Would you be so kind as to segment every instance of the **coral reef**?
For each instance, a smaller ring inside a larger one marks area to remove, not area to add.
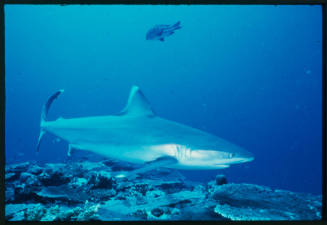
[[[214,210],[217,213],[232,220],[305,220],[309,218],[315,220],[321,219],[320,210],[321,212],[321,197],[313,196],[309,194],[298,193],[282,190],[273,190],[268,187],[251,184],[227,184],[220,186],[215,186],[211,188],[210,193],[211,197],[217,201],[217,204]]]
[[[206,183],[195,183],[187,180],[176,170],[161,168],[147,172],[135,178],[129,179],[116,179],[114,175],[118,172],[130,171],[137,168],[137,166],[111,160],[103,160],[98,162],[84,161],[71,161],[66,164],[49,164],[40,165],[36,163],[24,163],[7,165],[5,169],[5,197],[6,203],[5,210],[6,220],[11,221],[77,221],[100,220],[108,221],[135,220],[316,220],[321,218],[321,197],[303,193],[296,193],[284,190],[274,190],[268,187],[251,184],[241,184],[227,183],[226,177],[222,175],[217,175],[215,180]]]

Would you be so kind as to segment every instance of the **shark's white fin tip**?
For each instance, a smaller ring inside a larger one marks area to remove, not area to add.
[[[64,89],[60,89],[59,92],[63,93],[64,91]]]

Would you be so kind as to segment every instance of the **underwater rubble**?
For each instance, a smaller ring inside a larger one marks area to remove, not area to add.
[[[110,221],[143,220],[321,220],[321,205],[322,197],[303,193],[296,193],[284,190],[274,190],[268,187],[243,183],[239,184],[229,183],[223,175],[217,175],[216,179],[207,183],[197,183],[186,180],[177,170],[162,168],[150,171],[132,179],[117,179],[112,175],[118,171],[127,171],[135,169],[135,165],[109,160],[103,160],[99,162],[70,162],[66,164],[52,163],[41,165],[29,162],[16,164],[8,164],[5,168],[5,213],[7,221],[82,221],[99,220]]]

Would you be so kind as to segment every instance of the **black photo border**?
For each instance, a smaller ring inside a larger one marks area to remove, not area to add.
[[[5,221],[5,29],[4,6],[8,4],[31,4],[44,5],[48,4],[65,5],[69,5],[92,4],[96,5],[107,4],[138,4],[163,5],[167,4],[176,5],[194,5],[221,4],[230,5],[230,4],[241,5],[321,5],[322,15],[322,102],[322,198],[322,221],[101,221],[79,222],[60,222],[67,224],[71,223],[96,224],[181,224],[185,225],[202,224],[285,224],[327,224],[326,200],[327,188],[326,184],[327,168],[327,158],[326,150],[327,144],[326,117],[327,112],[326,108],[327,94],[326,84],[327,80],[327,66],[326,47],[327,37],[326,33],[327,27],[327,7],[326,9],[327,0],[4,0],[0,1],[0,124],[1,128],[0,133],[0,224],[29,224],[52,223],[59,223],[57,222],[49,222],[13,221]]]

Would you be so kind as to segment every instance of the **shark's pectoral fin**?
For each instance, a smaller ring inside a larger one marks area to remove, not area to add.
[[[178,161],[175,157],[169,156],[163,156],[161,157],[160,157],[152,161],[147,162],[146,165],[156,165],[157,167],[162,166],[173,164],[177,163]]]
[[[131,116],[155,116],[155,114],[150,104],[138,86],[133,86],[130,92],[130,93],[126,107],[121,111],[120,115]]]
[[[122,178],[133,179],[137,177],[138,175],[155,169],[159,167],[163,167],[169,165],[177,163],[179,161],[175,158],[170,156],[162,156],[164,157],[160,157],[152,161],[145,163],[145,166],[141,167],[141,168],[134,170],[130,172],[121,172],[116,174],[115,177],[118,178]]]

